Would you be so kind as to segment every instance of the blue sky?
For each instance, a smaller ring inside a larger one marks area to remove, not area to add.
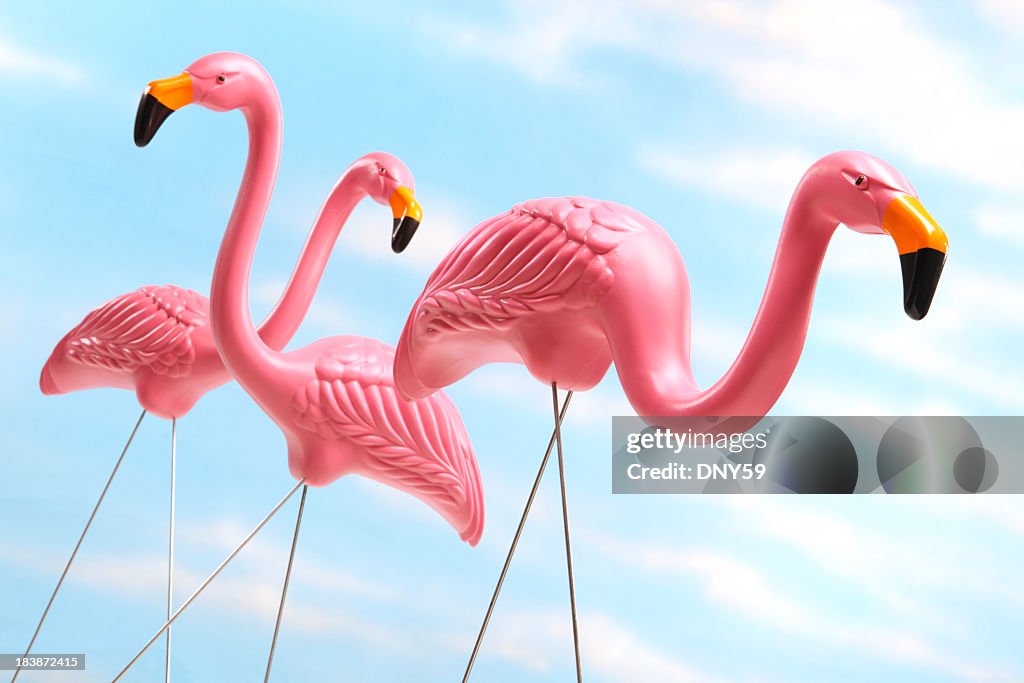
[[[397,153],[414,172],[426,220],[406,254],[390,254],[386,208],[363,206],[343,233],[310,315],[291,346],[333,334],[359,333],[394,342],[432,264],[474,223],[536,195],[585,194],[630,204],[660,222],[675,239],[687,263],[694,300],[694,371],[706,386],[729,366],[759,303],[785,206],[799,176],[814,159],[835,149],[860,148],[883,157],[903,171],[951,239],[950,258],[930,316],[915,324],[902,313],[898,262],[891,241],[839,231],[826,258],[805,353],[776,414],[1021,414],[1024,409],[1024,361],[1020,354],[1024,204],[1024,11],[1011,0],[969,2],[537,2],[498,3],[298,3],[211,7],[199,3],[7,4],[0,7],[0,226],[0,302],[5,318],[0,379],[0,652],[21,649],[139,410],[132,394],[111,390],[48,398],[37,393],[37,374],[54,343],[91,308],[137,286],[170,282],[205,292],[244,160],[245,132],[240,117],[191,108],[174,116],[145,151],[130,142],[135,106],[145,82],[174,74],[207,51],[238,50],[258,58],[276,80],[286,115],[280,179],[252,275],[253,314],[265,314],[281,289],[323,196],[349,161],[374,148]],[[1013,498],[790,499],[611,496],[608,462],[612,415],[631,412],[612,372],[598,388],[575,399],[565,429],[585,672],[592,681],[1017,681],[1021,679],[1023,505]],[[460,674],[550,427],[549,395],[522,367],[486,367],[450,389],[473,438],[484,479],[488,520],[481,546],[471,550],[425,505],[353,477],[310,493],[274,680],[454,680]],[[38,649],[88,652],[87,672],[25,675],[24,681],[108,681],[162,622],[169,423],[148,417],[39,640]],[[179,424],[177,596],[187,594],[290,486],[280,433],[235,385],[212,392]],[[540,496],[476,670],[479,681],[566,680],[573,669],[556,484],[552,475]],[[262,673],[293,522],[293,502],[175,627],[175,680],[252,680]],[[153,680],[164,660],[154,649],[127,680]]]

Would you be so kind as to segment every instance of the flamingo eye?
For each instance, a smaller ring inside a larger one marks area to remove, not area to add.
[[[384,175],[386,174],[386,170],[384,167],[380,167],[378,172],[380,173],[378,174]]]
[[[226,76],[223,74],[219,75],[218,75],[216,79],[218,83],[223,84],[226,80]]]
[[[868,178],[862,174],[857,176],[854,182],[855,186],[862,190],[866,190],[868,186]]]

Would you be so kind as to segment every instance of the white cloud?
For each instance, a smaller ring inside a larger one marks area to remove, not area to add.
[[[636,414],[619,384],[613,368],[610,372],[610,381],[602,384],[586,392],[581,392],[575,396],[566,418],[594,427],[602,426],[610,429],[612,415],[631,415]]]
[[[974,215],[974,221],[979,231],[984,235],[1003,244],[1010,245],[1019,248],[1024,248],[1024,206],[1003,206],[989,205],[979,208]]]
[[[945,392],[959,390],[997,405],[1008,414],[1015,414],[1024,409],[1024,381],[994,365],[988,355],[960,344],[922,344],[918,333],[906,327],[873,330],[869,336],[861,333],[871,325],[867,322],[835,319],[826,324],[828,336],[852,352],[862,354],[903,374],[910,375],[927,382],[940,382]],[[970,402],[944,397],[940,402],[956,409],[957,414],[968,414]],[[949,338],[945,335],[930,335],[931,338]]]
[[[1024,5],[1017,0],[981,0],[978,4],[983,11],[983,15],[987,17],[995,28],[1013,33],[1024,34]]]
[[[20,47],[0,37],[0,76],[5,76],[23,79],[32,79],[41,78],[58,82],[64,85],[74,85],[81,82],[85,76],[84,72],[78,65],[55,58],[33,52]]]
[[[628,26],[615,21],[613,15],[595,10],[590,4],[576,0],[554,3],[537,0],[519,0],[509,4],[510,20],[505,24],[482,24],[449,17],[426,17],[421,23],[428,35],[442,45],[459,53],[486,58],[518,71],[530,80],[538,84],[588,88],[596,87],[605,81],[600,75],[581,68],[576,64],[578,53],[592,47],[623,42]]]
[[[910,9],[877,0],[826,4],[801,0],[780,0],[771,3],[738,1],[702,5],[678,5],[673,11],[658,3],[652,4],[681,24],[686,20],[695,24],[687,37],[700,40],[675,57],[685,65],[710,70],[725,81],[742,97],[820,125],[870,132],[881,141],[918,162],[979,183],[1014,190],[1015,179],[1024,176],[1024,141],[1006,136],[1004,131],[1019,129],[1024,122],[1024,108],[985,88],[986,79],[952,41],[929,35]],[[871,36],[870,49],[865,47],[864,36]],[[703,49],[695,58],[694,47]]]
[[[650,681],[660,683],[700,683],[719,680],[699,672],[686,663],[649,645],[640,635],[626,628],[622,623],[605,613],[586,613],[581,633],[582,647],[587,657],[586,666],[608,681],[618,683],[632,683],[636,681]]]
[[[874,599],[888,609],[908,616],[921,623],[951,627],[955,624],[934,608],[930,601],[914,599],[915,594],[922,590],[943,592],[957,589],[970,579],[972,568],[955,564],[942,564],[935,561],[939,556],[956,557],[957,553],[938,539],[923,533],[916,538],[917,547],[909,547],[905,538],[900,538],[897,524],[889,536],[877,533],[878,529],[852,522],[848,518],[828,514],[811,501],[774,498],[768,500],[737,496],[726,504],[739,524],[747,524],[752,513],[757,515],[756,533],[781,541],[861,594]],[[933,501],[924,501],[908,514],[918,512]],[[896,508],[901,501],[886,500],[886,504]]]
[[[456,202],[442,198],[432,197],[429,193],[419,192],[424,209],[424,220],[406,250],[396,256],[388,246],[390,231],[390,216],[383,216],[379,207],[367,202],[356,208],[345,228],[339,247],[352,250],[369,259],[413,270],[419,273],[428,273],[438,265],[464,233],[475,225],[466,218],[464,209]]]
[[[1024,300],[1024,283],[1001,275],[961,267],[946,268],[933,306],[925,322],[927,326],[905,324],[883,327],[868,319],[829,315],[816,324],[822,335],[848,353],[886,365],[895,372],[929,382],[940,382],[945,392],[960,392],[999,406],[1009,414],[1024,410],[1024,381],[1013,372],[1006,372],[993,359],[1001,356],[1001,349],[990,348],[992,339],[999,333],[1018,334],[1024,329],[1024,308],[1006,306],[1006,302]],[[962,414],[971,403],[949,395],[932,398]],[[1003,361],[1008,364],[1015,362],[1010,356]]]
[[[793,634],[806,640],[829,645],[847,652],[853,647],[864,656],[875,656],[894,661],[949,673],[964,681],[1002,680],[1001,674],[981,669],[972,663],[961,659],[926,639],[915,630],[892,627],[889,621],[858,623],[848,618],[836,618],[806,602],[787,594],[761,569],[738,558],[717,551],[697,548],[682,550],[663,545],[648,545],[605,536],[596,540],[609,557],[660,576],[670,576],[678,582],[682,573],[700,581],[708,600],[766,628]]]
[[[855,373],[834,370],[829,378],[808,373],[795,375],[772,411],[776,414],[799,415],[859,415],[878,416],[915,414],[926,415],[957,415],[964,414],[965,403],[942,396],[922,396],[911,392],[904,395],[895,395],[873,386],[862,385]]]
[[[900,269],[896,247],[891,238],[885,235],[863,235],[840,226],[832,238],[823,267],[823,278],[829,278],[834,274],[869,279],[884,278],[899,286],[900,281]],[[899,300],[894,294],[894,302]]]
[[[487,398],[500,400],[519,410],[527,409],[539,418],[544,417],[552,428],[554,424],[549,386],[535,379],[522,364],[495,364],[477,370],[464,380],[471,390]],[[564,423],[579,423],[591,426],[609,425],[610,416],[635,414],[620,386],[613,367],[604,381],[593,389],[575,393]],[[560,390],[560,403],[566,395]]]
[[[377,581],[368,580],[339,568],[329,566],[307,551],[302,558],[302,579],[304,584],[316,587],[318,591],[362,596],[379,602],[396,603],[404,597],[396,587]],[[215,549],[225,557],[251,530],[232,518],[219,518],[205,523],[200,527],[180,527],[177,534],[179,545],[187,543],[190,548],[198,547]],[[245,565],[255,568],[276,567],[281,566],[281,558],[288,556],[285,548],[257,535],[245,548]]]
[[[600,680],[612,683],[632,683],[636,681],[656,681],[660,683],[700,683],[715,680],[697,671],[686,663],[649,645],[641,636],[605,612],[584,612],[579,615],[581,646],[581,653],[586,671]],[[559,668],[572,666],[572,632],[568,610],[524,610],[503,616],[492,624],[487,650],[487,655],[501,658],[533,673],[548,673],[558,662]]]
[[[465,378],[462,382],[475,393],[488,398],[495,398],[521,409],[527,409],[538,415],[551,416],[550,388],[531,376],[525,366],[518,364],[501,363],[487,365],[476,370]]]
[[[341,331],[366,330],[369,326],[365,319],[354,313],[348,304],[319,290],[315,295],[302,324],[312,326],[313,329],[326,333],[337,334]],[[252,300],[269,313],[277,302],[287,284],[287,279],[262,279],[252,284]],[[253,322],[258,326],[262,324],[261,320]]]
[[[410,649],[403,646],[404,637],[400,632],[340,609],[334,599],[340,594],[377,604],[405,604],[406,600],[394,586],[357,577],[328,565],[306,550],[296,571],[305,586],[314,588],[320,599],[316,604],[307,603],[294,594],[288,598],[288,628],[316,635],[342,635],[382,649]],[[234,618],[255,617],[267,623],[274,622],[280,597],[282,574],[289,547],[256,536],[214,582],[191,609],[206,605]],[[166,587],[167,556],[156,554],[137,554],[99,555],[95,552],[78,557],[68,577],[69,582],[123,598],[147,598],[164,594]],[[207,578],[214,565],[197,568],[193,555],[196,547],[215,549],[226,555],[250,531],[231,519],[219,519],[199,527],[179,526],[175,575],[175,594],[179,603]],[[0,554],[6,564],[24,567],[56,576],[66,558],[22,544],[15,546],[0,543]]]
[[[957,496],[943,498],[942,510],[947,514],[972,516],[995,527],[1004,529],[1016,535],[1020,540],[1024,540],[1024,500],[1016,496]],[[1018,601],[1024,606],[1024,593],[1018,593]]]
[[[798,151],[785,149],[773,150],[735,149],[700,155],[668,152],[654,146],[644,145],[637,152],[637,163],[649,173],[683,188],[698,188],[718,195],[782,213],[788,205],[790,198],[800,179],[813,162],[812,158]]]
[[[447,41],[457,49],[514,66],[539,82],[561,83],[560,74],[589,74],[584,64],[587,54],[600,50],[626,50],[680,70],[709,72],[743,99],[821,127],[873,135],[884,146],[896,150],[923,166],[941,169],[958,178],[1012,191],[1024,173],[1024,139],[1004,133],[1024,128],[1024,107],[986,86],[985,66],[958,47],[956,37],[931,36],[911,9],[879,0],[863,0],[853,3],[821,3],[810,0],[720,0],[714,3],[682,3],[658,0],[624,3],[613,0],[585,4],[572,0],[554,4],[520,0],[510,3],[506,20],[493,28],[445,19],[474,39]]]

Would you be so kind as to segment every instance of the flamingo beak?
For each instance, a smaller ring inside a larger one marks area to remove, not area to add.
[[[419,226],[422,216],[422,210],[414,195],[412,190],[401,185],[392,194],[389,200],[394,216],[391,246],[394,253],[401,253],[408,245]]]
[[[149,83],[140,100],[134,125],[134,142],[139,147],[144,147],[151,141],[162,124],[174,111],[192,102],[193,96],[192,78],[186,71],[177,76],[153,81]]]
[[[948,247],[948,238],[915,196],[899,195],[890,201],[883,215],[882,228],[895,240],[900,256],[904,290],[904,307],[908,316],[915,320],[923,319],[930,308],[944,264]]]

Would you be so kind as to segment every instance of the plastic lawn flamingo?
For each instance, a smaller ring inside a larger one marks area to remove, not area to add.
[[[41,372],[40,389],[48,395],[101,387],[133,389],[144,411],[172,421],[171,452],[171,520],[169,532],[168,613],[170,617],[174,521],[174,484],[176,420],[188,413],[203,395],[231,379],[216,349],[209,323],[209,304],[206,298],[193,291],[172,285],[144,287],[114,299],[92,311],[57,344]],[[276,305],[259,329],[260,336],[269,347],[280,350],[292,337],[307,313],[334,243],[355,206],[369,194],[367,188],[382,167],[400,186],[390,198],[373,193],[374,200],[391,206],[396,221],[406,215],[418,216],[420,210],[411,192],[412,176],[403,163],[389,154],[377,153],[361,157],[342,174],[323,204],[289,282]],[[134,436],[134,429],[107,483],[108,488]],[[29,646],[30,652],[48,611],[49,603]],[[79,549],[77,545],[66,567],[65,575]],[[51,604],[64,579],[63,574],[50,600]],[[90,528],[88,523],[79,540],[79,546]],[[93,511],[94,515],[106,492],[105,488]]]
[[[150,83],[139,109],[135,136],[141,144],[147,144],[170,113],[192,101],[215,111],[241,110],[249,128],[249,151],[241,186],[218,256],[211,289],[210,318],[213,338],[227,369],[281,429],[287,442],[290,473],[299,481],[285,499],[304,487],[267,672],[268,679],[308,485],[323,486],[346,474],[359,474],[414,495],[435,509],[472,545],[482,535],[483,503],[479,472],[469,439],[455,405],[442,393],[409,404],[398,397],[392,377],[393,349],[376,340],[351,336],[326,338],[293,352],[281,353],[264,343],[251,321],[248,303],[248,280],[253,256],[275,181],[281,146],[282,114],[275,86],[266,71],[252,59],[236,53],[214,53],[191,64],[182,75]],[[419,208],[412,200],[411,177],[405,172],[395,173],[393,157],[371,157],[359,176],[362,190],[378,201],[392,201],[405,215],[396,214],[391,244],[395,252],[404,250],[419,223]],[[119,679],[281,506],[284,499],[177,611],[114,680]]]
[[[777,400],[795,369],[806,336],[816,281],[830,238],[840,223],[864,234],[888,233],[896,242],[902,266],[905,312],[919,320],[928,312],[945,259],[948,239],[920,203],[910,183],[887,163],[866,153],[848,151],[829,154],[815,163],[802,178],[790,202],[762,303],[740,354],[722,378],[706,391],[697,386],[690,367],[690,296],[686,270],[675,243],[661,227],[641,213],[617,204],[578,197],[531,200],[482,223],[465,236],[435,269],[410,314],[396,350],[395,380],[404,398],[419,399],[492,361],[522,362],[535,378],[552,386],[563,502],[563,516],[572,596],[571,564],[556,386],[572,391],[590,389],[602,379],[613,360],[628,400],[640,416],[763,416]],[[536,490],[536,483],[494,593],[496,598]],[[467,680],[492,611],[488,610],[466,672]],[[577,674],[581,679],[577,636]]]

